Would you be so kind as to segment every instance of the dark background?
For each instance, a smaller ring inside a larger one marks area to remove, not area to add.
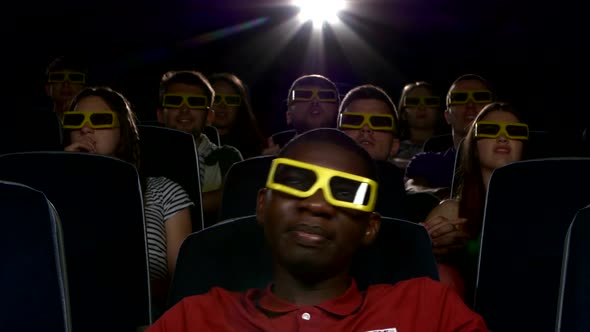
[[[372,82],[385,88],[396,102],[405,83],[418,80],[431,81],[444,94],[453,80],[463,73],[477,73],[488,79],[496,89],[500,99],[514,103],[527,117],[533,128],[576,132],[585,127],[589,105],[585,104],[587,62],[586,51],[588,18],[581,9],[582,3],[500,0],[496,1],[438,0],[366,0],[350,1],[349,10],[340,15],[345,26],[325,27],[321,35],[323,47],[317,47],[319,38],[307,24],[289,34],[284,27],[293,27],[297,10],[286,1],[238,0],[99,1],[95,0],[75,1],[68,0],[52,2],[19,2],[4,10],[1,28],[4,35],[3,50],[7,79],[3,81],[5,98],[14,109],[28,108],[43,97],[44,69],[56,56],[72,54],[86,58],[90,65],[90,83],[109,85],[125,94],[135,106],[140,119],[154,119],[159,78],[166,70],[189,68],[208,74],[220,71],[234,72],[249,85],[256,114],[265,135],[284,129],[284,101],[290,83],[301,74],[322,73],[338,83],[344,94],[351,86]],[[251,21],[258,22],[248,29],[220,30]]]

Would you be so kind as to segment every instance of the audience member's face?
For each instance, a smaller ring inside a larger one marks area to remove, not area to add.
[[[509,139],[503,134],[496,138],[477,138],[477,148],[479,153],[480,167],[491,170],[522,159],[523,142],[518,140]],[[511,113],[503,111],[492,111],[480,120],[483,121],[489,121],[507,123],[519,123],[518,118]]]
[[[221,135],[230,131],[236,120],[237,114],[239,110],[240,106],[228,106],[225,100],[219,97],[220,102],[214,105],[215,117],[213,124],[219,131]],[[219,80],[211,84],[216,96],[223,97],[230,96],[230,101],[239,97],[241,103],[243,102],[238,90],[234,88],[231,84],[223,80]]]
[[[453,132],[461,136],[465,136],[468,128],[484,106],[489,103],[477,103],[471,98],[467,103],[458,105],[450,105],[445,115],[448,123],[452,126]],[[464,91],[485,90],[489,90],[484,83],[478,80],[464,80],[457,83],[451,87],[450,91]]]
[[[64,112],[69,105],[72,99],[84,88],[84,84],[78,83],[73,83],[66,79],[62,82],[51,82],[46,84],[46,90],[47,94],[53,101],[55,103],[62,106],[64,108],[55,111]]]
[[[114,156],[115,153],[120,141],[120,128],[98,129],[93,129],[87,122],[81,129],[70,131],[70,139],[72,143],[84,141],[95,146],[96,153],[103,155]],[[100,111],[112,111],[107,103],[101,98],[97,96],[89,96],[79,100],[73,111],[83,112]]]
[[[371,156],[374,160],[387,160],[391,152],[393,144],[393,132],[389,130],[372,130],[369,125],[365,124],[361,129],[357,129],[341,128],[341,130],[357,141]],[[391,112],[387,104],[380,100],[374,99],[358,99],[351,102],[342,113],[382,114],[391,115]]]
[[[185,99],[179,108],[171,108],[163,107],[159,109],[157,113],[159,122],[163,123],[166,127],[183,131],[192,134],[196,137],[199,137],[205,127],[209,111],[206,109],[193,109],[188,106]],[[179,94],[188,95],[205,96],[205,90],[199,86],[180,83],[171,83],[166,92],[168,94]]]
[[[439,110],[437,107],[427,106],[420,102],[419,106],[406,106],[405,110],[409,127],[422,130],[429,130],[434,129],[437,119]],[[418,86],[406,94],[406,98],[410,97],[432,97],[433,95],[431,91],[427,88],[422,86]]]
[[[308,198],[299,198],[280,192],[267,189],[259,193],[257,214],[260,223],[264,225],[266,236],[278,264],[289,271],[299,273],[314,272],[337,273],[347,267],[351,257],[360,245],[370,243],[377,231],[379,216],[371,213],[335,207],[327,202],[321,189]],[[357,155],[344,148],[328,143],[304,143],[294,148],[284,157],[366,177],[367,171]]]
[[[287,123],[292,125],[298,134],[314,129],[321,128],[335,128],[338,111],[338,101],[321,101],[319,97],[316,94],[310,101],[290,101],[289,109],[287,112]],[[301,89],[328,89],[318,85],[304,84],[295,88],[294,90]],[[337,95],[337,90],[333,92]]]

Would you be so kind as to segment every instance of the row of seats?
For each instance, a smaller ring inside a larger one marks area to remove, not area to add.
[[[71,326],[74,331],[132,331],[138,326],[148,325],[152,322],[151,311],[145,223],[142,196],[138,173],[133,165],[111,157],[81,153],[56,152],[49,151],[0,155],[0,180],[18,183],[43,193],[57,212],[63,235],[63,250],[65,261],[67,285],[71,316]],[[27,227],[20,232],[4,233],[3,243],[2,276],[11,276],[12,282],[3,282],[2,286],[20,290],[10,302],[3,294],[4,303],[35,302],[18,296],[27,296],[26,290],[39,286],[33,278],[45,279],[55,276],[54,270],[32,259],[36,256],[27,254],[39,250],[38,244],[28,241],[28,237],[47,237],[48,225],[44,227]],[[13,193],[8,191],[1,196],[3,229],[10,229],[9,225],[23,225],[36,217],[27,214],[47,211],[46,206],[27,206],[25,198],[20,205],[13,202],[9,199]],[[2,307],[2,321],[9,319],[15,324],[11,329],[0,324],[0,329],[14,331],[53,330],[45,326],[30,329],[24,327],[43,323],[36,320],[31,310],[24,310],[19,314],[20,308],[10,305]],[[56,308],[46,309],[47,313],[40,312],[39,315],[48,315]]]
[[[564,249],[567,231],[578,212],[590,203],[590,177],[588,173],[590,158],[571,158],[540,159],[516,162],[497,169],[492,174],[486,200],[474,308],[483,316],[492,331],[551,331],[555,329]],[[569,309],[563,312],[569,317],[589,319],[587,315],[576,315]],[[580,295],[590,299],[590,289],[578,288]],[[587,272],[588,262],[582,262],[578,259],[576,266]],[[575,230],[583,232],[583,227]]]

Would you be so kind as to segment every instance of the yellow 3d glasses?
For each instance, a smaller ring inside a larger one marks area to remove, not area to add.
[[[493,102],[493,95],[491,91],[487,90],[470,90],[472,91],[455,90],[450,93],[449,100],[449,105],[456,105],[467,104],[470,100],[477,104],[485,104]]]
[[[489,122],[491,121],[480,121],[475,124],[474,133],[474,137],[479,138],[496,138],[503,134],[507,139],[521,140],[528,140],[529,136],[529,130],[528,125],[521,123]]]
[[[58,71],[54,72],[48,72],[48,83],[61,83],[67,81],[76,84],[84,84],[86,81],[86,74],[81,72],[69,71]]]
[[[405,96],[404,99],[403,106],[405,107],[409,107],[413,108],[421,106],[434,108],[435,107],[439,107],[440,105],[440,97],[436,96]]]
[[[367,125],[373,130],[380,131],[396,131],[395,122],[393,116],[390,114],[372,114],[349,112],[344,112],[339,114],[337,124],[339,129],[360,129]]]
[[[325,200],[330,204],[334,206],[352,209],[371,213],[374,209],[377,197],[377,183],[371,179],[352,174],[323,167],[286,158],[277,158],[273,160],[266,186],[267,188],[300,198],[306,198],[312,196],[318,189],[322,189]]]
[[[298,89],[293,89],[290,96],[289,100],[290,102],[303,101],[311,101],[315,97],[318,101],[323,102],[338,102],[338,92],[333,89],[326,89],[304,88],[300,88]]]
[[[119,120],[117,114],[112,111],[103,111],[81,112],[64,112],[62,120],[64,130],[65,129],[81,129],[87,122],[91,128],[98,129],[116,128],[120,126]]]
[[[193,109],[208,109],[209,105],[207,96],[203,95],[183,94],[164,94],[162,100],[162,106],[168,108],[181,108],[184,103],[188,108]]]
[[[241,105],[242,101],[241,96],[237,94],[216,94],[214,98],[213,106],[219,106],[222,102],[227,106],[232,106],[236,107]]]

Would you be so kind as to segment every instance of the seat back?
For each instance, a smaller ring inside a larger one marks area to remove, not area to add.
[[[264,155],[243,160],[232,165],[225,176],[221,203],[219,215],[219,220],[224,220],[256,214],[256,202],[258,190],[266,186],[266,182],[272,161],[277,156],[273,155]]]
[[[271,137],[274,143],[280,146],[281,148],[289,141],[295,136],[295,130],[291,129],[290,130],[286,130],[273,134]]]
[[[211,142],[218,146],[221,146],[221,141],[220,137],[219,132],[216,127],[209,125],[205,125],[204,129],[203,127],[203,132],[208,138]]]
[[[0,154],[34,151],[56,151],[63,150],[63,142],[61,122],[55,112],[47,110],[36,110],[34,111],[11,111],[3,113],[3,118],[0,125]]]
[[[272,279],[272,257],[261,226],[257,224],[255,216],[247,216],[226,221],[190,235],[184,240],[179,253],[175,273],[171,287],[169,305],[172,306],[186,296],[205,293],[215,286],[234,291],[244,291],[250,288],[264,288]],[[393,283],[414,277],[427,276],[437,280],[438,273],[429,237],[423,227],[406,221],[392,218],[383,218],[379,234],[373,244],[360,250],[354,259],[351,268],[351,275],[355,278],[360,289],[366,289],[369,285],[381,283]]]
[[[85,331],[131,331],[137,327],[151,324],[151,307],[149,299],[149,277],[142,193],[138,175],[134,166],[126,162],[106,156],[83,153],[59,152],[31,152],[5,155],[0,156],[0,180],[4,180],[22,183],[43,192],[54,205],[59,214],[63,230],[70,296],[73,329]]]
[[[5,304],[0,311],[0,330],[7,331],[71,331],[70,307],[65,266],[65,259],[61,227],[56,211],[43,193],[21,184],[0,181],[0,220],[3,236],[0,247],[3,256],[0,262],[0,293]]]
[[[475,300],[475,309],[483,316],[491,330],[501,330],[509,326],[515,330],[546,330],[555,326],[555,320],[564,240],[571,221],[578,210],[590,203],[590,192],[579,189],[590,187],[590,158],[552,158],[516,162],[497,169],[492,174],[486,200]]]
[[[590,206],[586,206],[577,213],[569,227],[565,242],[561,275],[558,306],[556,322],[556,331],[590,331],[590,294],[590,261],[587,256],[590,251]]]
[[[407,219],[407,212],[405,198],[404,173],[399,167],[388,161],[377,161],[376,164],[377,164],[379,181],[377,201],[375,210],[384,216],[402,219]]]
[[[453,139],[452,134],[444,134],[440,135],[432,136],[424,142],[423,151],[426,152],[439,152],[444,151],[452,147],[454,143]]]
[[[192,135],[181,131],[153,125],[139,125],[141,166],[142,175],[155,177],[159,176],[163,176],[177,183],[184,189],[195,204],[191,212],[193,223],[193,230],[197,231],[205,227],[204,226],[199,171],[199,163],[196,146]]]
[[[414,222],[419,223],[426,221],[428,214],[439,204],[441,200],[435,195],[429,192],[424,191],[420,192],[407,192],[404,201],[406,206],[407,220]]]

